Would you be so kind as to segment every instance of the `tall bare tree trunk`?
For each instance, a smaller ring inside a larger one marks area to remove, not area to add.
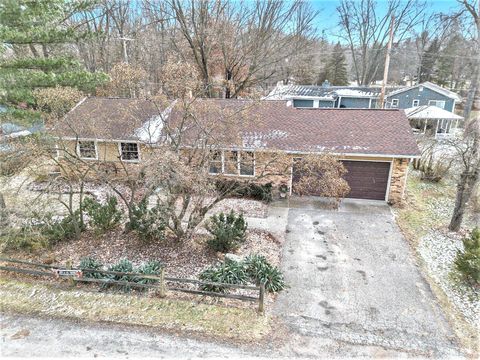
[[[479,171],[477,168],[472,174],[468,174],[465,172],[461,174],[460,179],[457,185],[457,192],[454,210],[449,226],[450,231],[459,231],[464,218],[465,211],[474,191],[475,185],[479,179]]]

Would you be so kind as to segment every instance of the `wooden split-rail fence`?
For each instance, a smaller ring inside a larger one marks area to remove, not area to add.
[[[144,289],[152,289],[162,298],[166,297],[168,291],[181,292],[203,296],[219,297],[239,300],[243,301],[256,302],[258,305],[258,313],[264,313],[265,285],[256,286],[232,284],[209,282],[192,279],[171,277],[165,276],[165,268],[161,268],[159,275],[152,275],[130,272],[122,272],[93,269],[84,269],[74,268],[68,263],[64,266],[43,264],[16,259],[0,257],[0,270],[36,276],[42,276],[61,279],[68,279],[72,282],[96,283],[107,286],[112,285]],[[249,293],[254,292],[258,296],[253,296],[249,294],[236,294],[202,290],[205,287],[222,289],[242,290]],[[126,277],[129,279],[142,280],[147,280],[142,283],[136,281],[122,280],[117,280],[110,278],[97,278],[86,275],[88,274],[97,274],[109,276]],[[182,287],[182,284],[187,285],[192,285],[199,288],[190,288]]]

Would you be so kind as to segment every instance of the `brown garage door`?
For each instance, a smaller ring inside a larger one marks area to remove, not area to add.
[[[390,163],[386,162],[349,161],[342,161],[348,171],[346,175],[344,176],[350,186],[351,190],[347,197],[354,198],[380,200],[385,200],[386,192],[388,184],[388,180],[390,167]]]
[[[352,191],[346,197],[353,198],[379,200],[385,200],[386,192],[388,184],[388,179],[390,167],[390,162],[385,162],[352,161],[342,161],[348,171],[345,177]],[[295,191],[295,182],[299,181],[301,175],[295,167],[295,163],[294,162],[293,171],[293,188]],[[316,195],[315,192],[309,195]]]

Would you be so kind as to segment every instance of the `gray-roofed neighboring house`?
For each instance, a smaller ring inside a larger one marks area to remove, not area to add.
[[[377,103],[381,89],[380,87],[371,87],[361,86],[357,87],[347,86],[331,86],[325,83],[321,86],[315,85],[278,85],[263,99],[268,100],[284,100],[291,101],[294,107],[332,108],[378,108]]]
[[[378,101],[380,96],[381,88],[377,86],[366,87],[338,86],[330,86],[327,84],[321,86],[315,85],[278,85],[263,99],[268,100],[282,100],[291,101],[294,107],[306,107],[321,108],[325,107],[338,108],[379,108]],[[455,104],[461,102],[461,97],[455,93],[430,82],[426,82],[421,84],[409,87],[387,87],[385,108],[392,108],[405,109],[417,106],[426,105],[431,105],[436,106],[454,113]]]

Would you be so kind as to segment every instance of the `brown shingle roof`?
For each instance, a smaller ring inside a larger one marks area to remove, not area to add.
[[[225,100],[214,99],[201,101],[213,101],[217,106],[240,112],[241,108],[248,114],[242,123],[243,148],[277,149],[292,152],[317,152],[326,151],[334,153],[403,156],[407,157],[420,155],[419,150],[408,120],[402,110],[362,109],[297,108],[287,106],[285,101],[267,101],[255,102],[244,100]],[[171,117],[175,117],[174,110]]]
[[[231,146],[258,149],[275,149],[292,152],[318,152],[325,151],[346,154],[357,154],[412,157],[419,155],[419,150],[404,112],[400,110],[362,109],[313,109],[288,107],[285,101],[265,101],[257,102],[242,100],[198,100],[204,102],[213,102],[216,108],[211,117],[218,116],[218,107],[227,109],[231,112],[245,113],[249,120],[242,122],[239,126],[243,143]],[[89,136],[92,132],[79,133],[79,137],[90,137],[117,140],[130,140],[135,139],[134,131],[159,111],[153,103],[145,100],[90,98],[79,105],[68,114],[68,120],[74,119],[88,123],[91,128],[95,128],[98,136]],[[174,108],[171,115],[171,122],[180,115]]]
[[[154,102],[148,100],[119,98],[95,97],[89,97],[77,104],[54,129],[55,133],[62,136],[85,138],[115,140],[137,140],[134,131],[139,128],[147,121],[160,113]]]

